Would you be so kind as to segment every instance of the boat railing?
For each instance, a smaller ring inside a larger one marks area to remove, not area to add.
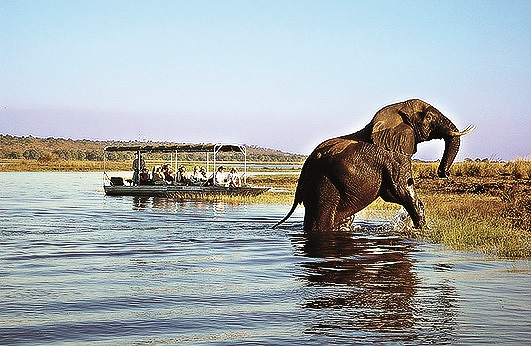
[[[217,166],[225,164],[225,160],[219,160],[217,155],[221,152],[228,152],[241,153],[243,156],[243,160],[234,162],[234,166],[243,166],[243,172],[239,173],[239,177],[243,187],[247,185],[247,151],[245,145],[215,143],[217,144],[182,144],[160,145],[143,145],[121,146],[111,146],[104,148],[104,185],[107,183],[113,186],[127,182],[131,185],[141,185],[140,174],[140,167],[147,166],[142,154],[157,153],[170,153],[170,167],[174,167],[174,172],[175,176],[173,182],[166,182],[164,179],[159,185],[171,185],[169,184],[180,185],[177,181],[177,173],[181,164],[186,162],[178,160],[178,153],[206,153],[206,165],[207,177],[215,177]],[[107,173],[107,154],[111,152],[135,152],[135,157],[133,167],[133,178],[120,181],[119,179],[112,179],[118,177],[109,177]],[[152,160],[158,163],[167,162],[167,160]],[[212,170],[210,170],[210,162],[212,162]],[[206,186],[205,182],[198,186]]]

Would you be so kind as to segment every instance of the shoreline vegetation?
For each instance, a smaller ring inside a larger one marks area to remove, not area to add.
[[[477,159],[454,163],[451,169],[451,176],[447,179],[438,179],[436,173],[438,163],[413,162],[413,175],[418,193],[425,206],[429,229],[415,230],[408,227],[394,230],[399,236],[419,239],[443,245],[450,249],[482,253],[487,256],[503,258],[531,258],[531,157],[507,162],[495,162]],[[52,171],[57,172],[103,172],[103,148],[107,146],[175,144],[174,143],[137,141],[97,141],[54,138],[20,137],[0,134],[0,172]],[[245,202],[286,204],[286,213],[292,203],[300,169],[306,157],[302,155],[286,153],[276,150],[252,146],[247,148],[248,171],[274,172],[274,174],[250,175],[247,180],[250,184],[273,187],[271,191]],[[359,214],[381,218],[391,219],[398,214],[400,206],[379,199]],[[120,153],[108,158],[105,163],[106,171],[131,171],[131,164],[134,157],[124,153]],[[203,165],[207,157],[193,154],[172,157],[180,162],[191,162],[190,167],[196,162]],[[153,157],[154,162],[168,162],[170,157],[162,155]],[[224,165],[232,160],[231,155],[220,158]],[[227,201],[236,203],[244,200],[231,197]]]

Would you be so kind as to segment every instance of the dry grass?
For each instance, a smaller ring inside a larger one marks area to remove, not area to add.
[[[46,171],[69,172],[76,172],[80,171],[87,172],[101,172],[104,166],[102,161],[85,161],[50,159],[32,160],[18,159],[13,159],[9,160],[0,160],[0,172],[20,172],[27,171],[31,172]],[[131,162],[107,162],[106,165],[108,171],[125,171],[131,169]]]
[[[492,162],[487,160],[481,161],[468,161],[455,163],[452,167],[451,174],[458,177],[503,177],[515,179],[531,179],[531,159],[519,159],[507,162]],[[413,176],[421,178],[436,178],[438,163],[427,163],[413,162]]]

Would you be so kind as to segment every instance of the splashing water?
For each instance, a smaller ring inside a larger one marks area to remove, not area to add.
[[[397,213],[393,219],[394,227],[398,230],[409,229],[413,227],[412,221],[408,213],[404,207],[401,207],[397,212]]]

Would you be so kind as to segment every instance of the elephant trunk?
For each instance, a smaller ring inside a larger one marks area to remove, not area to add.
[[[444,138],[445,142],[445,149],[440,164],[438,168],[438,176],[441,178],[447,178],[449,175],[449,170],[456,156],[460,146],[460,136],[449,136]]]
[[[441,121],[435,132],[435,138],[440,138],[444,139],[445,143],[445,149],[440,164],[438,168],[438,176],[441,178],[446,178],[449,176],[449,172],[451,165],[452,165],[457,154],[460,146],[460,137],[472,131],[474,127],[472,126],[467,127],[464,131],[459,131],[455,125],[447,118],[443,116]]]

